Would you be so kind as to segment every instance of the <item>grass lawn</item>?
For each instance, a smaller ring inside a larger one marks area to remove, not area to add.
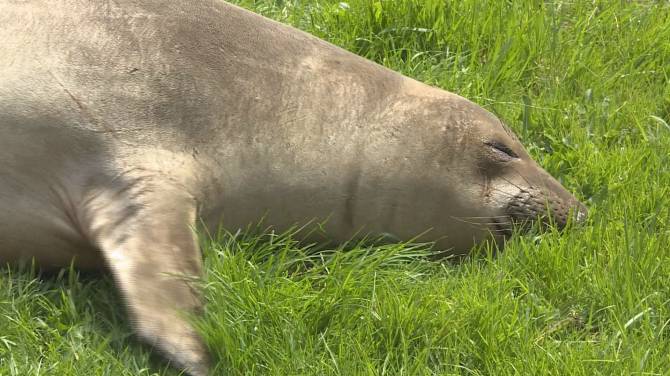
[[[205,317],[198,322],[218,364],[215,374],[256,375],[670,375],[670,4],[666,1],[555,1],[449,0],[241,1],[242,6],[302,29],[405,74],[470,98],[500,116],[515,130],[533,156],[591,208],[587,225],[564,233],[515,236],[502,253],[493,256],[485,246],[460,263],[426,261],[420,248],[409,246],[356,247],[345,252],[317,253],[297,246],[290,236],[251,232],[204,241],[207,269],[205,290],[208,303]],[[37,280],[31,272],[5,268],[0,274],[0,375],[178,375],[164,360],[136,341],[110,279],[67,272]]]

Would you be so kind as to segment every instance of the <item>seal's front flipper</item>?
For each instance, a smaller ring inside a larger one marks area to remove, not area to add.
[[[201,302],[198,292],[192,282],[201,276],[202,268],[201,255],[193,229],[196,216],[196,204],[192,197],[167,183],[135,178],[132,182],[124,182],[111,191],[99,192],[88,202],[86,210],[91,219],[91,235],[101,251],[127,304],[134,328],[141,337],[158,349],[193,376],[203,376],[208,374],[208,353],[199,336],[189,322],[187,316],[200,310]]]

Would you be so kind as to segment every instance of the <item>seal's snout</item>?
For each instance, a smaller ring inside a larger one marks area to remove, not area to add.
[[[520,224],[524,227],[536,221],[540,221],[543,224],[553,224],[559,229],[565,228],[568,223],[572,222],[580,224],[586,220],[588,210],[585,205],[580,202],[570,194],[565,197],[550,191],[534,187],[530,187],[519,191],[510,201],[507,206],[507,214],[515,224]]]

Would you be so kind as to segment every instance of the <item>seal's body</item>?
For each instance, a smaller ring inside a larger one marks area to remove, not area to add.
[[[531,160],[517,139],[491,114],[462,97],[417,82],[304,33],[220,1],[181,2],[124,0],[114,1],[69,0],[57,6],[47,1],[7,1],[0,4],[0,147],[0,260],[12,262],[33,257],[43,267],[68,266],[72,259],[82,268],[109,266],[126,300],[139,333],[195,375],[206,374],[206,352],[193,330],[177,311],[198,309],[199,299],[180,274],[197,277],[201,272],[200,256],[192,229],[199,217],[209,227],[239,228],[259,220],[280,230],[312,220],[326,220],[325,236],[340,242],[359,234],[389,233],[404,241],[425,232],[418,240],[435,241],[438,247],[460,253],[489,236],[502,241],[513,223],[545,216],[563,226],[571,209],[586,212],[573,196]]]

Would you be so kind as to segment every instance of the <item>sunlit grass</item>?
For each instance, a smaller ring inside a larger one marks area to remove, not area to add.
[[[500,255],[485,249],[458,263],[426,261],[422,248],[398,245],[351,247],[345,251],[320,253],[297,245],[290,235],[251,232],[204,242],[207,268],[205,290],[208,303],[205,317],[197,323],[213,351],[219,374],[332,375],[421,375],[425,374],[504,375],[523,374],[588,375],[669,374],[670,365],[670,6],[667,2],[589,1],[516,2],[467,0],[459,1],[410,0],[358,1],[239,1],[241,5],[309,32],[405,74],[468,97],[497,114],[515,130],[534,157],[591,207],[589,221],[584,227],[561,234],[555,232],[515,237]],[[0,274],[0,375],[97,375],[178,374],[132,337],[121,303],[109,279],[68,273],[36,279],[30,271],[5,271]]]

